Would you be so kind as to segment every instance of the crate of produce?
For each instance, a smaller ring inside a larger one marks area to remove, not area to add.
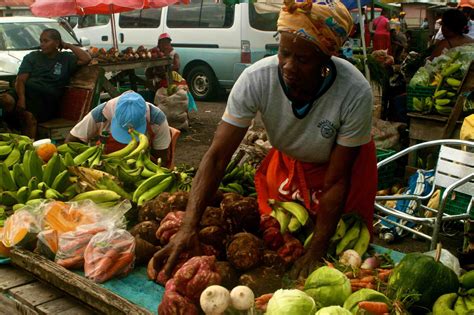
[[[448,198],[444,211],[446,214],[453,215],[461,214],[465,213],[468,207],[472,197],[470,195],[458,192],[453,192]],[[472,209],[471,208],[470,214],[470,218],[474,220],[474,210]],[[441,189],[441,194],[443,194],[444,190],[445,189]]]
[[[436,86],[412,86],[408,85],[407,88],[407,110],[410,111],[415,111],[414,102],[414,98],[417,98],[420,102],[424,102],[427,97],[433,97],[436,89]]]
[[[385,189],[390,187],[394,184],[394,180],[396,168],[396,162],[392,162],[378,169],[378,189]],[[377,149],[376,151],[377,163],[395,154],[396,152],[395,150],[385,149]]]

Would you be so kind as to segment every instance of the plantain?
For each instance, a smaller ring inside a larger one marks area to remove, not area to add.
[[[297,218],[301,225],[305,225],[307,222],[309,218],[309,216],[308,212],[306,208],[300,204],[296,202],[290,201],[281,202],[270,199],[269,202],[270,204],[275,203],[279,205],[279,206],[283,208]]]
[[[134,134],[132,133],[131,135],[132,139],[125,147],[121,149],[105,155],[103,156],[105,159],[114,158],[123,158],[127,156],[135,150],[138,144],[138,142]]]
[[[69,201],[71,201],[91,200],[97,204],[107,202],[117,201],[121,199],[121,196],[115,192],[110,190],[105,190],[101,189],[103,190],[97,190],[85,192],[78,194],[73,198]]]
[[[15,146],[4,161],[3,163],[9,168],[20,161],[21,155],[20,148],[19,150],[18,146]]]
[[[92,156],[97,152],[98,148],[97,146],[93,146],[88,148],[84,151],[75,157],[74,156],[73,162],[74,160],[74,165],[81,165],[84,163]]]
[[[361,222],[361,229],[360,234],[353,248],[361,257],[367,251],[370,241],[370,233],[367,226],[364,222]]]
[[[56,190],[52,188],[47,188],[44,194],[44,195],[46,199],[49,199],[60,200],[64,199],[64,196]]]
[[[460,86],[461,85],[461,81],[453,78],[447,78],[446,81],[446,83],[452,87],[456,87],[456,88]]]
[[[1,164],[0,162],[0,185],[3,190],[11,191],[15,191],[17,190],[17,186],[6,164],[2,162]]]
[[[28,179],[23,170],[23,168],[21,164],[18,163],[13,166],[13,178],[17,186],[19,187],[28,185]]]
[[[139,144],[137,146],[134,150],[124,157],[124,159],[129,159],[139,155],[141,153],[139,152],[145,151],[147,150],[149,146],[149,142],[148,138],[145,134],[139,133],[135,131],[132,131],[132,134],[138,137]]]
[[[79,154],[89,149],[90,148],[88,145],[81,142],[68,142],[67,145],[71,150],[75,152],[75,154]]]
[[[18,203],[17,197],[17,193],[15,192],[9,191],[5,191],[0,194],[0,204],[7,206],[13,206],[13,205]]]
[[[58,146],[57,145],[57,150],[61,155],[65,155],[67,153],[76,155],[75,154],[77,153],[73,150],[72,150],[68,143],[65,143]]]
[[[144,204],[146,202],[154,198],[163,192],[167,191],[170,186],[173,182],[173,176],[169,175],[168,175],[158,184],[142,194],[138,197],[137,205],[140,206]],[[159,176],[164,176],[162,175],[156,175]]]
[[[344,221],[345,220],[340,219],[337,225],[335,234],[332,236],[330,240],[333,242],[334,242],[338,241],[342,239],[346,232],[346,229],[347,227]]]
[[[7,145],[7,144],[5,145],[1,145],[0,148],[0,157],[5,157],[9,155],[13,149],[13,146],[11,145]]]
[[[28,169],[28,172],[26,170],[25,173],[27,176],[29,171],[29,176],[33,176],[37,178],[39,182],[43,181],[43,171],[42,167],[44,163],[43,162],[41,158],[37,155],[36,151],[31,151],[28,164],[29,165],[25,165],[25,170]]]
[[[348,248],[351,242],[352,242],[358,238],[361,230],[361,222],[360,220],[356,220],[356,222],[349,228],[344,236],[341,240],[337,245],[336,250],[336,254],[338,255]]]
[[[273,205],[273,210],[271,215],[276,218],[279,223],[280,227],[280,233],[283,234],[287,231],[289,223],[291,219],[291,217],[289,213],[283,208],[278,205]]]
[[[138,203],[139,198],[146,192],[160,184],[165,178],[172,176],[172,174],[157,174],[147,179],[140,184],[137,188],[133,194],[132,199],[132,201]]]
[[[115,192],[125,199],[131,199],[131,195],[127,192],[114,180],[110,177],[106,176],[103,176],[97,183],[97,187],[101,189],[105,189],[110,190]]]
[[[30,194],[30,190],[29,190],[28,186],[23,186],[19,188],[17,192],[17,199],[19,203],[23,203],[23,205],[27,201]]]
[[[61,193],[70,185],[69,174],[68,170],[64,170],[55,177],[53,183],[52,181],[51,187]]]
[[[291,216],[290,221],[288,225],[288,229],[290,232],[291,233],[297,232],[302,226],[298,219],[294,216]]]
[[[69,152],[66,152],[63,157],[63,162],[65,166],[65,167],[74,166],[75,164],[74,165],[74,160],[72,156]]]
[[[47,185],[51,187],[54,180],[59,173],[61,169],[61,161],[59,156],[56,152],[50,159],[46,165],[44,169],[43,176],[43,180]]]
[[[44,193],[43,191],[39,189],[34,189],[36,190],[32,190],[30,193],[26,203],[28,204],[28,201],[35,199],[39,199],[43,197]]]
[[[138,168],[134,170],[126,170],[122,165],[118,165],[117,168],[117,175],[119,179],[123,182],[128,184],[132,184],[136,183],[141,179],[140,175],[143,170],[143,168]]]

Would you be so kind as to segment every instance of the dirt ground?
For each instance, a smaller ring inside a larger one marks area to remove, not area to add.
[[[198,167],[202,157],[207,150],[212,141],[216,127],[220,120],[225,109],[225,103],[226,99],[223,95],[221,99],[215,102],[198,102],[198,112],[193,112],[189,114],[190,118],[190,127],[188,131],[183,131],[178,140],[176,151],[175,161],[178,165],[182,163],[196,167]],[[401,241],[392,244],[388,244],[377,237],[373,241],[377,244],[397,251],[404,252],[427,251],[429,247],[427,242],[409,237],[407,237]],[[440,237],[444,248],[448,249],[451,253],[456,254],[456,251],[462,247],[462,237],[460,231],[453,237]]]

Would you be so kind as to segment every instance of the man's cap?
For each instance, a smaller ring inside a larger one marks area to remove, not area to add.
[[[169,34],[167,33],[162,33],[159,37],[158,41],[159,40],[166,39],[170,39],[171,41],[171,38]]]
[[[127,144],[132,140],[131,135],[128,133],[129,127],[141,133],[145,133],[146,129],[146,103],[142,96],[134,92],[130,92],[124,94],[119,97],[111,123],[111,134],[115,140],[123,144]]]

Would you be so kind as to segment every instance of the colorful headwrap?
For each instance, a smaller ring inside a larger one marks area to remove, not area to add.
[[[352,28],[353,24],[351,15],[345,6],[338,0],[305,0],[305,2],[300,2],[296,3],[295,0],[285,0],[277,22],[278,30],[293,33],[315,44],[324,53],[328,55],[335,55],[346,40]]]

